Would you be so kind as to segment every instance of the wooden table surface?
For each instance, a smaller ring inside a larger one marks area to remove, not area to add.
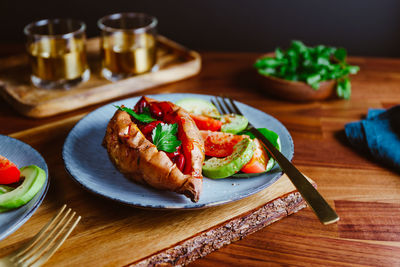
[[[251,66],[259,54],[253,53],[237,53],[201,52],[203,62],[202,71],[198,76],[179,82],[148,90],[145,94],[166,93],[178,93],[225,94],[274,116],[284,124],[292,135],[295,147],[294,164],[305,174],[316,182],[321,193],[336,210],[341,219],[338,223],[326,226],[321,225],[310,209],[306,208],[263,229],[192,263],[191,266],[252,266],[285,265],[308,266],[312,265],[345,266],[400,266],[400,178],[399,174],[376,163],[370,156],[356,152],[347,141],[343,130],[346,123],[362,119],[370,108],[387,108],[400,103],[400,60],[394,59],[364,58],[350,58],[350,63],[359,65],[361,69],[360,73],[352,78],[352,100],[331,100],[323,102],[305,103],[294,103],[276,99],[263,92],[254,78],[254,71]],[[4,100],[0,100],[0,134],[30,137],[21,139],[31,144],[46,158],[50,168],[50,176],[58,177],[61,173],[51,173],[52,167],[61,163],[60,159],[48,158],[56,152],[61,156],[61,145],[76,118],[102,105],[96,105],[46,119],[32,119],[23,117],[14,111]],[[46,143],[36,141],[45,137],[37,135],[22,135],[18,133],[39,126],[53,125],[71,119],[70,125],[53,130]],[[55,201],[54,188],[63,186],[67,181],[56,180],[52,184],[48,195],[37,212],[23,227],[31,227],[37,213],[44,212],[42,206],[53,207],[51,201]],[[10,55],[3,50],[1,54],[5,56]],[[5,248],[0,241],[0,251]],[[7,47],[11,52],[15,47]]]

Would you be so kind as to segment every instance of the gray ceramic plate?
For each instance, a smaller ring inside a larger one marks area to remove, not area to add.
[[[45,185],[39,193],[29,202],[25,205],[17,209],[3,213],[0,213],[0,241],[16,230],[32,216],[43,200],[47,192],[49,184],[48,171],[47,165],[45,161],[39,153],[29,145],[11,137],[0,135],[0,154],[16,164],[19,168],[25,166],[32,165],[36,165],[46,171],[46,180]]]
[[[203,190],[198,203],[193,203],[185,197],[176,193],[157,190],[144,185],[137,184],[125,178],[113,165],[109,159],[106,149],[101,145],[108,122],[116,110],[114,105],[124,105],[128,107],[133,107],[139,99],[139,96],[109,104],[98,109],[89,114],[76,124],[67,137],[63,149],[63,157],[67,171],[82,186],[92,192],[113,200],[137,207],[163,209],[194,209],[219,205],[238,200],[256,193],[272,184],[282,175],[279,166],[275,166],[270,173],[250,178],[230,178],[215,180],[204,178]],[[244,104],[237,102],[239,108],[250,121],[257,127],[264,127],[274,131],[280,136],[283,154],[291,160],[293,156],[294,148],[292,139],[288,131],[278,120],[267,114]],[[189,94],[167,94],[163,95],[151,95],[152,98],[174,102],[180,99],[188,97],[196,97],[209,100],[213,96]]]

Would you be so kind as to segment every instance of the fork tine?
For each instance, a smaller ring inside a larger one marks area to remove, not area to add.
[[[48,242],[32,255],[28,258],[25,260],[24,264],[28,266],[29,266],[43,256],[43,260],[49,258],[62,243],[63,243],[66,238],[63,237],[66,235],[68,236],[70,231],[68,231],[62,235],[62,237],[60,240],[56,241],[57,239],[60,235],[64,231],[76,214],[76,212],[73,212],[67,220],[62,226]],[[48,250],[44,255],[44,253],[50,246],[50,250]],[[50,256],[47,255],[48,253],[51,254]],[[52,244],[56,242],[54,245]]]
[[[34,244],[30,246],[30,248],[25,250],[24,252],[18,253],[18,255],[14,256],[17,258],[18,262],[21,262],[25,260],[38,250],[40,251],[41,248],[60,226],[61,224],[69,214],[71,211],[71,209],[68,209],[66,213],[61,217],[62,218],[57,221],[53,221],[53,223],[56,223],[53,227],[48,229],[51,232],[48,232],[39,239]]]
[[[40,266],[48,260],[56,251],[65,241],[77,225],[79,222],[81,218],[81,216],[78,216],[67,231],[66,231],[56,243],[31,266],[34,267]]]
[[[75,215],[75,211],[72,215],[73,216],[68,217],[72,209],[68,209],[68,210],[64,215],[50,231],[47,235],[42,238],[39,242],[28,251],[27,251],[25,255],[19,257],[18,262],[22,262],[25,261],[29,263],[33,262],[36,258],[40,256],[58,236],[63,230],[69,222]],[[65,219],[67,219],[67,223],[64,223]]]
[[[40,240],[47,229],[53,225],[55,221],[57,221],[65,209],[66,208],[66,204],[64,204],[57,214],[35,235],[30,241],[25,244],[19,249],[13,253],[15,256],[19,256],[23,254]]]
[[[229,102],[230,101],[232,108],[233,106],[234,112],[234,113],[238,114],[243,116],[243,115],[237,106],[232,99],[228,97]]]
[[[224,103],[225,107],[229,112],[231,114],[235,113],[235,112],[226,101],[224,96],[222,96],[222,102]]]
[[[210,101],[218,110],[222,115],[223,113],[223,112],[212,98]]]
[[[222,104],[220,102],[217,96],[216,98],[215,96],[215,100],[218,105],[219,109],[221,110],[223,114],[229,114],[229,111],[226,111]]]

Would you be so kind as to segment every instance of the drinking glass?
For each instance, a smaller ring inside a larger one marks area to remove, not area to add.
[[[85,32],[86,26],[83,22],[71,19],[46,19],[31,23],[24,28],[24,32],[27,37],[27,49],[32,70],[31,79],[32,83],[37,87],[49,89],[60,88],[67,89],[89,79],[90,73],[87,62],[85,44]]]
[[[156,32],[157,20],[155,17],[142,13],[118,13],[103,17],[98,22],[98,26],[101,31],[101,40],[102,70],[102,75],[107,79],[111,81],[116,81],[134,75],[145,73],[156,69]]]

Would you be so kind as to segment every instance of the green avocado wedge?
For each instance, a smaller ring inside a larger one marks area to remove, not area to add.
[[[17,208],[25,204],[31,200],[40,190],[44,186],[46,179],[46,174],[44,170],[35,165],[32,165],[21,168],[21,174],[24,178],[24,180],[20,186],[11,191],[7,192],[9,190],[4,190],[2,194],[0,194],[0,212],[9,210]]]
[[[224,158],[213,157],[205,161],[203,167],[203,175],[209,178],[215,179],[219,179],[224,178],[231,176],[239,171],[243,166],[249,162],[253,155],[254,151],[254,144],[252,140],[248,138],[244,138],[244,139],[234,146],[232,154]]]
[[[247,125],[248,127],[248,122],[247,118],[241,115],[235,114],[226,114],[228,115],[223,115],[221,118],[222,123],[221,130],[223,132],[235,134],[239,133],[246,129]]]
[[[269,156],[269,160],[267,164],[266,171],[261,173],[237,173],[233,175],[232,176],[236,178],[249,178],[261,175],[262,174],[266,173],[272,169],[276,162],[272,157],[266,148],[264,148]],[[273,131],[269,130],[265,128],[258,128],[258,129],[274,146],[276,148],[280,151],[281,151],[281,144],[280,139],[278,134]],[[245,131],[245,132],[240,133],[250,136],[251,140],[255,138],[255,136],[250,132]]]
[[[186,111],[195,115],[201,115],[210,117],[215,118],[220,118],[221,116],[217,108],[209,101],[203,99],[197,98],[183,98],[185,99],[178,100],[175,104],[181,107],[186,110]]]
[[[13,190],[14,190],[14,188],[9,186],[4,185],[0,185],[0,195],[5,194],[3,193],[7,193]]]

